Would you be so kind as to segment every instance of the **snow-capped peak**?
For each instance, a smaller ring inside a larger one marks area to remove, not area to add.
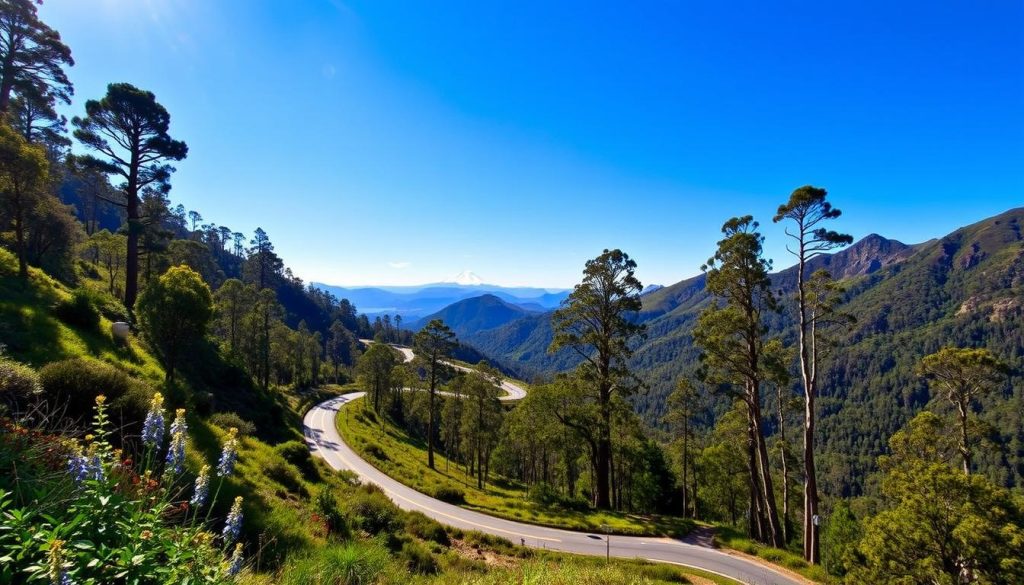
[[[444,282],[459,284],[457,285],[465,285],[474,286],[483,284],[483,280],[476,274],[469,270],[464,270],[453,278]]]

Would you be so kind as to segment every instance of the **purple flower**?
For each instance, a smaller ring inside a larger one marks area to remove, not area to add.
[[[195,480],[194,491],[189,503],[194,507],[200,507],[205,503],[209,490],[210,469],[209,465],[204,465],[199,475]]]
[[[161,393],[156,393],[152,399],[150,409],[146,416],[143,428],[142,435],[143,442],[151,447],[159,445],[162,441],[164,433],[165,417],[163,407],[163,398]]]
[[[217,476],[222,477],[230,475],[233,471],[234,466],[237,459],[237,449],[238,445],[237,436],[237,429],[233,427],[229,430],[228,437],[223,446],[222,451],[217,468]]]
[[[187,437],[187,424],[185,420],[185,409],[177,409],[175,419],[171,426],[171,443],[166,456],[166,462],[168,470],[175,474],[180,474],[184,468]]]
[[[227,573],[229,577],[235,577],[241,570],[244,559],[242,553],[243,545],[240,543],[236,543],[234,550],[229,562]]]
[[[89,461],[82,453],[81,448],[77,447],[68,458],[67,467],[69,473],[76,484],[80,484],[86,480],[89,474]]]
[[[243,498],[238,495],[235,499],[225,523],[222,534],[225,544],[229,544],[237,540],[242,526],[243,514],[241,509]]]

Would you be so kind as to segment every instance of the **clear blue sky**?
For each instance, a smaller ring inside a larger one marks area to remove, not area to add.
[[[127,81],[154,92],[172,114],[172,134],[191,146],[173,179],[172,199],[237,232],[263,226],[292,270],[303,278],[339,284],[398,284],[437,281],[469,268],[492,283],[567,286],[577,282],[584,261],[607,247],[620,247],[637,259],[642,282],[667,284],[696,273],[714,248],[722,220],[749,212],[761,220],[776,267],[790,264],[771,214],[795,187],[809,183],[826,187],[845,214],[838,226],[859,237],[875,232],[909,242],[921,241],[1024,203],[1024,2],[1012,1],[598,3],[287,0],[47,0],[40,12],[74,50],[75,113],[82,112],[84,100],[101,96],[108,82]]]

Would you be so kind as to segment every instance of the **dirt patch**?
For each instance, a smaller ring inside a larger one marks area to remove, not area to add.
[[[478,548],[461,540],[452,540],[451,549],[464,558],[483,562],[490,567],[505,568],[511,568],[516,566],[522,561],[519,558],[507,555],[503,555],[490,550]]]

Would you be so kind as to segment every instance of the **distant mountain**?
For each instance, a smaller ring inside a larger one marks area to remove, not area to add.
[[[472,332],[479,332],[495,328],[517,319],[532,314],[527,310],[507,302],[492,294],[485,294],[480,296],[462,300],[446,307],[440,311],[427,316],[412,325],[413,330],[421,328],[434,319],[441,319],[460,337]]]
[[[313,286],[331,293],[337,297],[347,299],[354,304],[359,312],[371,316],[383,314],[400,315],[410,322],[440,310],[447,306],[462,300],[484,294],[491,294],[512,305],[520,306],[528,311],[544,311],[556,308],[568,294],[569,290],[528,287],[507,287],[478,283],[479,277],[471,272],[466,271],[453,278],[464,283],[437,283],[415,286],[345,287],[313,282]]]
[[[856,317],[856,326],[839,340],[839,349],[823,364],[820,432],[824,482],[830,494],[859,494],[866,474],[885,447],[885,440],[933,398],[913,370],[920,358],[944,345],[986,346],[1024,372],[1024,208],[1019,208],[960,229],[944,237],[913,246],[872,234],[840,252],[816,258],[808,269],[826,268],[842,280],[847,289],[844,309]],[[698,351],[692,344],[691,331],[698,315],[710,300],[701,274],[642,296],[643,308],[637,318],[647,325],[647,340],[639,346],[631,365],[651,388],[634,399],[634,407],[655,425],[663,413],[665,398],[679,377],[697,366]],[[495,328],[466,335],[462,340],[528,379],[574,368],[580,358],[569,352],[547,353],[552,334],[549,313],[528,315]],[[1003,451],[995,450],[982,465],[1004,470],[997,481],[1024,487],[1024,391],[1017,378],[1017,386],[985,399],[985,414],[996,429]],[[780,336],[788,344],[796,343],[791,300],[797,278],[795,267],[772,275],[773,288],[781,294],[784,311],[767,319],[771,334]],[[1006,465],[1015,470],[1006,476]]]
[[[442,281],[445,283],[450,283],[467,286],[477,286],[485,284],[481,277],[469,270],[461,272],[450,280]]]

